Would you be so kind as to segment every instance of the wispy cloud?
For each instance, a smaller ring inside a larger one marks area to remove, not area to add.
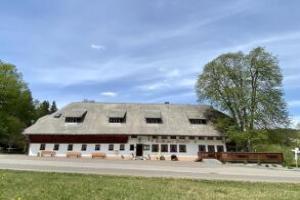
[[[118,96],[118,93],[109,91],[100,93],[102,96],[109,97],[114,97]]]
[[[298,116],[292,116],[291,119],[291,125],[290,123],[291,128],[297,128],[297,127],[300,123],[300,115]]]
[[[104,51],[102,50],[106,50],[106,47],[103,45],[92,44],[89,46],[93,49],[100,50]]]
[[[300,107],[300,100],[291,100],[293,101],[288,101],[288,106],[291,107]]]

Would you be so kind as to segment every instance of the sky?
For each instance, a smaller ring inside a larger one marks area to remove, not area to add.
[[[0,60],[16,65],[32,92],[34,99],[56,101],[59,108],[71,102],[87,99],[102,102],[125,102],[162,103],[167,101],[171,103],[196,104],[195,83],[205,64],[222,53],[242,51],[246,53],[254,47],[262,46],[278,58],[281,69],[284,76],[283,85],[286,101],[288,105],[289,113],[293,123],[300,122],[300,1],[262,0],[185,0],[96,0],[23,0],[0,0]]]

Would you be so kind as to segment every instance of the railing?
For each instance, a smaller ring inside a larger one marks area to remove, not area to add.
[[[263,163],[282,163],[284,159],[282,153],[275,153],[255,152],[199,152],[198,154],[198,158],[199,160],[206,159],[211,159],[209,158],[217,159],[223,162],[243,162],[256,163],[260,162]]]

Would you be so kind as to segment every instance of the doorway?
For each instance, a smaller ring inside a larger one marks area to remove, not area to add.
[[[143,156],[143,144],[136,144],[136,156]]]

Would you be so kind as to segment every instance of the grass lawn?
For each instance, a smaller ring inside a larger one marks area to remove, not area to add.
[[[199,200],[212,199],[228,199],[232,200],[237,199],[249,200],[258,199],[277,199],[289,199],[293,200],[300,199],[300,184],[272,183],[255,183],[243,182],[211,181],[180,179],[154,178],[128,177],[91,175],[71,174],[50,173],[34,172],[28,172],[0,170],[0,200],[10,199],[31,200],[52,200],[59,199],[70,200],[119,199],[138,200],[153,199],[185,199],[190,200],[195,199]]]

